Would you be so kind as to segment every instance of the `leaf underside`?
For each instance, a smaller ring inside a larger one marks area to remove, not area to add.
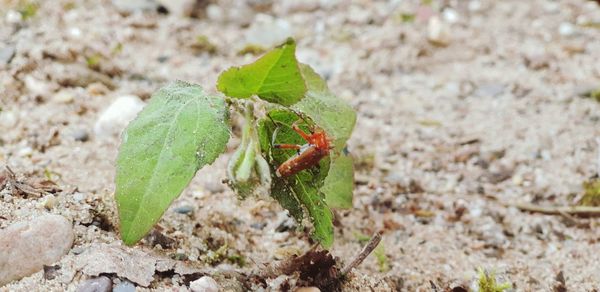
[[[135,244],[152,228],[172,202],[183,190],[201,167],[214,161],[225,149],[229,136],[227,108],[222,98],[208,95],[199,86],[179,81],[162,88],[154,94],[149,103],[135,120],[131,122],[123,134],[122,142],[117,160],[116,189],[115,194],[119,212],[122,240],[129,245]]]
[[[295,55],[295,42],[291,39],[282,45],[272,50],[253,63],[239,67],[233,67],[222,73],[219,77],[217,85],[217,89],[227,96],[238,98],[247,98],[256,95],[263,100],[285,106],[289,106],[297,102],[304,97],[306,90],[306,86]]]

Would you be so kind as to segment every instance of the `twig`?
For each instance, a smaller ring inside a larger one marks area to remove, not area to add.
[[[514,206],[521,210],[539,213],[551,215],[562,215],[566,214],[569,215],[585,217],[600,217],[600,207],[586,206],[553,206],[545,207],[532,204],[522,203],[520,204],[515,204]]]
[[[559,211],[560,215],[563,216],[567,223],[568,224],[576,226],[580,228],[588,228],[590,227],[589,222],[583,222],[579,220],[573,216],[564,212],[565,211]]]
[[[362,263],[367,256],[377,247],[381,240],[383,232],[378,230],[372,237],[369,241],[355,258],[352,262],[342,269],[340,273],[340,277],[342,277],[349,273],[353,269]]]

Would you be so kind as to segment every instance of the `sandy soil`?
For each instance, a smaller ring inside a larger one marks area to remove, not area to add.
[[[380,228],[385,229],[383,244],[389,270],[371,255],[360,267],[344,290],[405,291],[428,291],[471,286],[478,266],[494,272],[518,291],[550,291],[557,283],[556,274],[563,273],[568,291],[594,291],[600,289],[600,248],[597,219],[576,219],[523,212],[513,206],[518,203],[559,206],[576,204],[584,181],[597,173],[598,102],[578,95],[585,89],[600,86],[600,29],[584,25],[600,21],[600,7],[594,1],[432,1],[433,16],[441,19],[440,35],[434,35],[426,12],[412,21],[402,21],[418,11],[419,1],[273,1],[218,1],[223,10],[200,11],[198,19],[152,11],[129,13],[121,12],[109,1],[59,1],[44,1],[35,15],[24,21],[11,21],[10,12],[17,4],[5,0],[1,9],[0,44],[16,52],[7,64],[0,59],[0,161],[9,165],[21,178],[43,178],[47,173],[63,190],[53,195],[13,196],[6,189],[0,193],[0,227],[50,211],[73,220],[76,239],[72,251],[59,262],[59,276],[47,281],[42,271],[0,289],[10,291],[73,291],[86,276],[78,270],[79,255],[104,245],[119,246],[114,192],[114,163],[119,143],[118,136],[97,137],[92,129],[101,112],[117,97],[130,93],[146,100],[154,90],[177,78],[200,84],[212,92],[218,74],[230,66],[249,62],[257,56],[236,54],[249,42],[253,23],[265,13],[287,22],[298,42],[298,57],[328,78],[331,90],[350,102],[358,112],[358,124],[349,145],[357,163],[354,209],[338,212],[339,222],[332,254],[347,262],[361,249],[357,234],[371,234]],[[224,155],[213,165],[201,170],[188,188],[161,220],[162,234],[174,240],[170,248],[153,247],[148,242],[127,250],[141,250],[157,258],[176,258],[196,268],[252,272],[296,250],[307,250],[311,245],[305,233],[286,228],[287,214],[274,202],[251,200],[240,203],[221,181],[228,155]],[[185,276],[158,272],[148,289],[187,289]],[[230,258],[209,265],[210,254],[226,243]],[[198,35],[206,36],[217,48],[213,54],[195,44]],[[222,285],[235,288],[234,280],[216,278]],[[183,214],[177,208],[192,206],[192,213]],[[76,141],[84,132],[90,136],[88,141]],[[118,283],[118,275],[109,275]]]

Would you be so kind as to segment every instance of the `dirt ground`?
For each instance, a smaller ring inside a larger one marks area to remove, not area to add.
[[[558,1],[434,1],[428,6],[416,1],[216,1],[195,7],[193,18],[157,7],[147,1],[42,1],[33,16],[15,15],[22,3],[4,0],[0,9],[0,164],[7,164],[21,179],[49,177],[62,189],[50,195],[12,194],[7,188],[0,193],[0,228],[45,213],[60,214],[73,221],[76,239],[71,251],[58,262],[57,276],[48,279],[42,271],[2,287],[1,291],[74,291],[88,276],[81,268],[82,257],[104,248],[121,246],[114,198],[114,163],[120,141],[117,134],[99,135],[93,128],[102,112],[119,96],[134,95],[146,101],[154,90],[176,79],[197,83],[214,93],[217,74],[230,66],[248,63],[258,56],[238,53],[249,44],[271,47],[279,35],[292,34],[298,42],[298,57],[328,79],[329,87],[358,111],[358,123],[348,146],[356,161],[356,183],[353,208],[337,212],[336,238],[331,254],[348,263],[363,247],[359,237],[384,229],[382,263],[372,254],[358,269],[343,291],[433,291],[472,286],[480,267],[495,273],[501,281],[511,282],[514,291],[551,291],[560,285],[560,273],[568,291],[598,291],[600,287],[600,220],[527,213],[514,206],[520,202],[552,207],[575,205],[582,194],[582,183],[598,172],[599,103],[580,94],[586,90],[600,87],[600,8],[597,2],[580,0]],[[286,214],[275,202],[251,199],[240,203],[222,181],[228,154],[200,172],[159,222],[165,249],[150,242],[121,250],[133,258],[171,259],[212,275],[224,270],[250,274],[296,251],[305,251],[312,245],[306,233],[294,228]],[[185,291],[196,273],[166,271],[156,271],[148,288],[136,283],[137,290]],[[214,276],[223,289],[244,290],[233,278]],[[107,272],[116,286],[125,276]],[[214,256],[226,244],[226,257]],[[238,141],[230,141],[229,155]]]

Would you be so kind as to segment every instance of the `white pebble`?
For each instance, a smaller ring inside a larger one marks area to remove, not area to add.
[[[564,22],[560,24],[559,29],[559,34],[563,36],[570,36],[574,34],[575,30],[575,28],[573,24],[566,22]]]
[[[439,17],[435,16],[429,19],[428,28],[428,40],[433,43],[439,45],[447,45],[450,41],[450,32],[448,27],[445,23],[441,21]]]
[[[288,37],[292,36],[292,28],[289,22],[283,19],[275,18],[269,15],[263,14],[258,14],[246,34],[246,43],[251,44],[260,45],[267,48],[283,43]]]
[[[73,200],[74,200],[78,202],[83,200],[87,197],[86,196],[84,193],[76,192],[77,193],[73,194]]]
[[[446,21],[449,23],[455,23],[458,21],[459,17],[458,13],[454,9],[450,8],[445,8],[447,9],[444,9],[442,14],[445,21]]]
[[[9,10],[6,14],[5,18],[7,23],[15,24],[21,22],[22,20],[22,15],[17,11],[13,10]]]
[[[18,121],[17,117],[15,113],[11,111],[0,111],[0,129],[2,129],[7,130],[12,128],[16,125]]]
[[[74,95],[66,91],[61,91],[59,92],[53,96],[52,101],[58,103],[64,103],[66,104],[71,103],[74,99]]]
[[[208,276],[204,276],[190,283],[190,289],[194,292],[218,292],[219,290],[219,286],[217,282],[215,280]]]
[[[126,95],[117,98],[99,117],[94,126],[94,132],[97,137],[108,137],[120,134],[130,121],[133,120],[142,109],[144,107],[145,103],[136,96],[132,95]]]
[[[31,147],[27,146],[18,150],[17,155],[17,156],[22,157],[32,156],[33,150]]]
[[[472,12],[475,12],[480,11],[482,6],[480,1],[478,0],[473,0],[468,3],[468,10]]]

